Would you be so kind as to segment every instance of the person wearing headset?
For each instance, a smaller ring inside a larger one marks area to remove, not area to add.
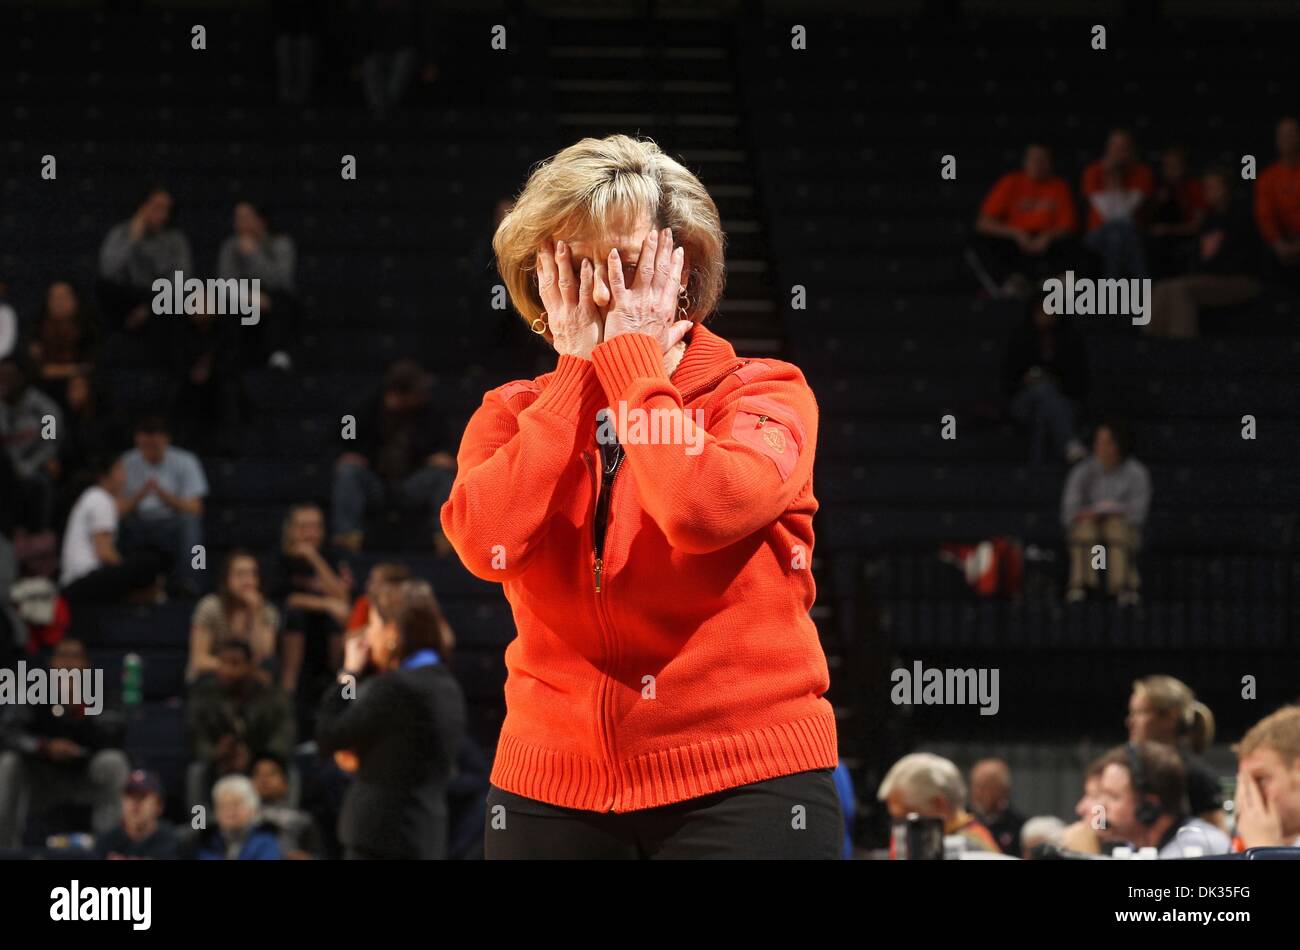
[[[1102,841],[1128,845],[1136,851],[1148,847],[1156,848],[1160,859],[1178,858],[1227,853],[1231,847],[1226,834],[1214,825],[1189,813],[1185,770],[1177,751],[1169,746],[1153,742],[1138,742],[1115,747],[1099,759],[1101,770],[1097,800],[1104,810],[1105,827],[1098,832]]]

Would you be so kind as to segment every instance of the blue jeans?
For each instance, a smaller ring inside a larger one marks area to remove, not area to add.
[[[1010,406],[1011,416],[1029,428],[1031,435],[1031,461],[1036,464],[1062,457],[1067,444],[1075,435],[1076,406],[1072,400],[1061,392],[1053,381],[1041,380],[1025,387],[1013,397]]]
[[[153,549],[172,561],[171,579],[178,583],[189,583],[201,588],[199,574],[192,566],[194,546],[201,544],[203,535],[201,515],[174,513],[163,517],[142,517],[134,514],[123,521],[121,527],[122,546],[124,551],[134,551],[142,549]]]
[[[335,468],[332,493],[332,522],[334,532],[338,535],[363,531],[366,509],[383,504],[387,497],[404,510],[416,510],[429,506],[435,519],[438,512],[449,496],[455,473],[444,469],[428,466],[420,469],[399,481],[388,484],[368,466],[348,462],[339,464]]]
[[[1102,258],[1103,277],[1112,279],[1149,276],[1148,264],[1142,240],[1133,221],[1126,219],[1110,219],[1087,235],[1085,239],[1087,246]]]

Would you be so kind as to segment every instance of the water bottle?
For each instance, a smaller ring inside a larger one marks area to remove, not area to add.
[[[122,697],[123,705],[128,712],[137,710],[143,702],[143,673],[141,657],[135,653],[129,653],[124,657],[122,672]]]

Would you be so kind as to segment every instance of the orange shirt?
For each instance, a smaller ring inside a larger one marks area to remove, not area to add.
[[[1292,239],[1300,236],[1300,162],[1293,166],[1288,166],[1279,161],[1270,166],[1261,173],[1255,187],[1254,210],[1257,224],[1261,234],[1270,245],[1283,238]]]
[[[564,807],[608,813],[651,808],[778,776],[837,765],[837,737],[827,664],[810,611],[816,595],[810,562],[816,501],[811,487],[818,417],[814,396],[797,367],[774,359],[740,359],[726,341],[697,324],[672,378],[665,374],[659,343],[646,334],[624,334],[597,345],[590,361],[562,354],[554,372],[490,390],[468,424],[459,451],[457,477],[439,516],[445,534],[470,573],[503,584],[518,633],[505,652],[507,708],[490,781],[509,792]],[[599,573],[595,547],[596,507],[604,476],[594,418],[601,407],[611,407],[624,456],[606,491],[608,510]],[[685,435],[674,441],[635,433],[648,412]]]
[[[980,215],[1033,234],[1049,231],[1074,231],[1077,227],[1077,219],[1072,194],[1064,179],[1054,176],[1035,182],[1024,171],[1014,171],[1004,175],[989,192],[981,206]]]
[[[1087,220],[1087,228],[1090,232],[1100,226],[1102,219],[1090,202],[1092,195],[1106,190],[1102,162],[1098,159],[1087,166],[1082,177],[1082,190],[1085,200],[1089,202]],[[1149,198],[1154,190],[1154,179],[1150,167],[1142,163],[1134,163],[1128,170],[1122,182],[1123,190],[1140,192],[1144,196]]]

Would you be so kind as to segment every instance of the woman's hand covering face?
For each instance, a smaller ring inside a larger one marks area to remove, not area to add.
[[[546,320],[552,335],[553,345],[557,352],[588,359],[594,347],[602,341],[603,319],[593,300],[594,268],[590,261],[583,259],[575,279],[570,246],[562,240],[545,245],[538,253],[537,266],[539,293],[546,311]]]
[[[606,313],[603,338],[607,341],[625,333],[644,333],[656,339],[665,355],[688,333],[693,324],[688,320],[678,320],[678,302],[684,258],[684,248],[674,246],[671,229],[665,228],[658,232],[651,230],[644,239],[631,286],[627,286],[617,246],[611,250],[606,261],[611,300]]]

